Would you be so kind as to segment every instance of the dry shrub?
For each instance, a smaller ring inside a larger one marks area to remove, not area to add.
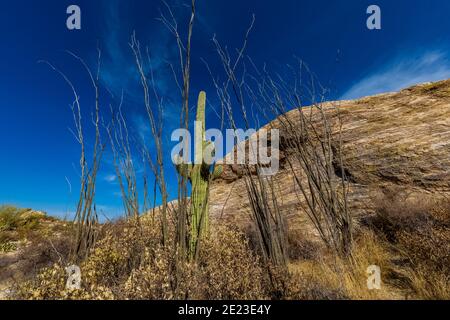
[[[9,206],[0,206],[0,231],[15,231],[22,234],[26,233],[31,230],[36,229],[40,222],[43,218],[43,216],[28,209],[19,209],[15,207]]]
[[[28,241],[37,234],[41,233],[43,231],[42,222],[50,222],[52,219],[39,212],[35,212],[29,209],[21,209],[11,206],[0,206],[0,253],[5,253],[16,250],[19,246],[19,243]]]
[[[66,223],[47,216],[43,213],[37,212],[27,209],[19,209],[12,207],[0,207],[0,283],[9,285],[18,281],[22,281],[34,277],[40,269],[51,266],[57,262],[63,262],[67,260],[70,249],[70,225]],[[10,253],[11,254],[3,256],[2,253]]]
[[[67,290],[65,287],[67,279],[66,269],[56,263],[54,266],[42,269],[40,273],[34,279],[21,284],[14,288],[15,294],[14,298],[18,299],[35,300],[108,300],[113,298],[111,291],[107,288],[99,286],[83,286],[83,288],[79,290]]]
[[[174,272],[177,261],[177,257],[173,254],[174,250],[170,250],[166,247],[158,246],[155,248],[150,248],[146,249],[145,255],[141,264],[138,268],[133,270],[124,285],[124,294],[127,298],[137,300],[164,300],[178,298],[173,286],[175,280],[174,276]],[[184,291],[188,296],[191,287],[190,282],[192,275],[192,267],[186,263],[180,269],[177,280],[177,284],[180,291]]]
[[[65,266],[70,264],[65,260],[60,260],[51,267],[43,269],[31,280],[18,284],[15,298],[24,299],[92,299],[121,298],[123,282],[127,279],[134,266],[139,263],[144,251],[144,243],[154,243],[158,239],[153,239],[155,232],[151,232],[154,228],[138,228],[137,221],[132,220],[127,223],[120,222],[104,226],[101,238],[91,252],[90,257],[80,264],[82,280],[82,289],[75,292],[68,292],[65,288],[67,277]]]
[[[30,244],[20,249],[20,251],[18,255],[20,267],[20,272],[25,275],[28,276],[32,275],[42,268],[51,266],[55,263],[62,263],[67,262],[70,251],[70,238],[68,233],[62,234],[46,238],[41,235],[36,235],[31,238],[29,238]]]
[[[68,275],[64,267],[69,265],[61,261],[49,267],[43,268],[30,280],[17,284],[13,290],[15,299],[59,300],[65,300],[69,299],[80,300],[111,299],[115,297],[113,293],[117,279],[120,279],[121,272],[120,271],[124,269],[125,259],[116,248],[110,237],[105,237],[98,245],[88,260],[83,263],[80,267],[82,272],[82,286],[81,290],[66,290],[66,283]]]
[[[406,275],[410,281],[410,285],[413,291],[413,298],[417,299],[432,300],[450,300],[450,286],[449,275],[447,274],[433,272],[431,273],[423,269],[409,269],[406,273]]]
[[[123,221],[107,226],[103,232],[103,236],[89,257],[81,267],[83,275],[86,279],[88,285],[109,287],[111,289],[115,297],[119,299],[127,298],[128,294],[124,288],[125,283],[133,273],[140,269],[142,265],[148,261],[147,254],[150,248],[158,249],[161,243],[160,224],[157,222],[147,221],[143,222],[136,219],[131,219],[127,222]],[[166,250],[171,253],[169,249]]]
[[[210,236],[203,241],[197,266],[183,261],[177,278],[179,291],[184,292],[184,298],[191,299],[259,299],[264,297],[263,288],[263,270],[260,266],[258,259],[250,250],[247,242],[242,233],[230,229],[226,227],[216,226]],[[137,299],[171,299],[175,297],[172,287],[174,279],[170,271],[175,269],[176,259],[171,250],[158,246],[155,250],[147,249],[146,257],[141,267],[133,272],[126,284],[126,292],[131,294],[130,298]]]
[[[405,232],[400,232],[398,236],[398,242],[402,250],[404,250],[410,260],[416,265],[420,265],[432,272],[438,272],[450,275],[450,233],[448,229],[442,228],[434,228],[429,230],[425,229],[418,229],[415,233]]]
[[[67,275],[61,264],[43,270],[32,280],[22,284],[16,289],[16,298],[25,299],[228,299],[306,299],[310,300],[337,299],[370,299],[391,297],[387,292],[389,288],[383,285],[383,290],[375,292],[367,290],[367,266],[374,264],[380,266],[384,276],[390,269],[389,258],[385,248],[380,245],[373,233],[364,233],[356,238],[353,254],[354,260],[353,264],[324,249],[312,260],[302,251],[302,260],[290,265],[289,272],[279,269],[263,265],[258,256],[250,247],[249,242],[243,233],[224,226],[214,226],[209,236],[203,240],[197,264],[191,264],[177,255],[173,247],[169,245],[162,246],[159,225],[147,221],[139,225],[122,223],[120,227],[116,225],[107,227],[90,256],[81,266],[82,276],[82,290],[70,291],[65,289]],[[305,242],[299,237],[299,243]]]
[[[321,250],[322,252],[324,245],[320,242],[308,239],[305,235],[304,230],[296,228],[289,228],[286,235],[287,245],[287,254],[290,261],[303,260],[314,260],[321,256]],[[262,255],[259,237],[258,232],[253,224],[250,224],[245,226],[243,230],[249,242],[249,245],[252,251],[256,252],[258,255]]]
[[[320,243],[315,242],[305,238],[304,233],[300,230],[297,229],[293,230],[289,230],[288,235],[288,256],[291,261],[304,260],[316,260],[320,257],[323,247]]]
[[[87,260],[80,265],[82,280],[82,289],[74,291],[65,290],[67,275],[64,267],[59,264],[41,270],[38,275],[31,280],[20,284],[15,289],[15,298],[22,299],[187,299],[260,299],[266,297],[264,290],[264,273],[258,258],[251,250],[243,234],[225,227],[216,227],[208,238],[204,239],[197,265],[188,263],[186,259],[181,259],[171,245],[161,246],[160,227],[156,224],[145,222],[138,227],[134,224],[124,224],[121,232],[117,226],[107,229]]]
[[[377,214],[371,224],[377,232],[389,241],[397,255],[401,257],[397,262],[398,274],[402,277],[400,285],[415,298],[424,299],[450,299],[450,201],[437,197],[423,195],[409,198],[407,194],[391,190],[392,191],[375,200]]]
[[[415,196],[409,194],[401,190],[393,188],[387,188],[384,193],[373,198],[376,216],[368,221],[369,225],[377,230],[381,234],[385,235],[389,241],[395,241],[399,232],[414,232],[420,229],[430,229],[436,226],[450,226],[450,201],[443,199],[425,195]]]
[[[217,226],[212,234],[206,239],[202,245],[199,266],[203,296],[198,298],[213,299],[260,299],[265,297],[263,290],[264,272],[260,264],[258,257],[250,250],[248,242],[244,235],[238,231],[225,227]]]
[[[84,263],[82,268],[83,276],[88,278],[93,284],[101,284],[110,287],[114,287],[120,284],[130,271],[129,264],[130,255],[128,250],[133,250],[133,244],[131,244],[126,241],[116,241],[111,235],[107,235],[104,239],[102,239],[92,253],[88,260]]]
[[[288,290],[284,298],[290,300],[340,300],[349,299],[341,288],[336,288],[328,287],[329,284],[324,281],[313,272],[315,269],[314,264],[307,262],[303,262],[303,263],[292,268],[288,283]]]
[[[450,229],[442,227],[431,227],[419,229],[415,232],[410,232],[404,231],[399,233],[398,238],[398,247],[408,259],[408,263],[403,272],[406,278],[414,296],[421,299],[450,299]]]
[[[383,299],[394,298],[391,288],[387,283],[383,283],[381,290],[369,290],[367,286],[367,268],[371,265],[376,265],[380,267],[382,271],[382,280],[389,274],[391,269],[389,252],[380,242],[372,232],[365,232],[360,234],[356,237],[352,252],[352,261],[338,257],[331,252],[316,261],[302,261],[290,266],[292,276],[289,291],[287,296],[291,299],[321,300],[328,299],[334,300],[339,299]]]

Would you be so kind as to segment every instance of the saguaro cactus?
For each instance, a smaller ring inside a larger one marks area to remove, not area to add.
[[[196,118],[195,133],[195,164],[187,164],[183,163],[177,166],[178,173],[188,178],[192,186],[191,195],[191,215],[190,220],[191,224],[190,245],[190,256],[193,258],[197,250],[198,244],[202,236],[208,232],[209,228],[208,200],[209,182],[213,179],[219,176],[222,172],[222,166],[216,166],[212,173],[212,165],[205,162],[205,154],[209,151],[211,142],[206,142],[205,124],[206,93],[202,91],[199,95]]]

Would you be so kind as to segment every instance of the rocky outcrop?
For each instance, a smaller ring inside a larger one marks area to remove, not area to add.
[[[422,193],[446,195],[450,195],[450,80],[419,85],[398,92],[378,95],[351,101],[328,102],[323,106],[330,118],[337,117],[337,109],[342,120],[342,137],[345,172],[349,178],[350,188],[350,207],[355,217],[371,213],[372,197],[377,193],[393,187],[408,191],[412,194]],[[240,166],[224,164],[224,169],[221,177],[212,183],[210,197],[210,213],[216,221],[225,221],[241,225],[250,219],[250,209]],[[300,205],[301,201],[296,192],[292,172],[285,166],[289,152],[281,142],[280,170],[274,177],[279,194],[279,202],[291,228],[303,228],[307,220]],[[277,118],[265,128],[279,128],[282,142],[286,137]],[[294,123],[299,123],[299,110],[293,110],[285,115]],[[313,111],[313,119],[319,119]]]

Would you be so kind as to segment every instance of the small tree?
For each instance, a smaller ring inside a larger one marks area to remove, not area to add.
[[[96,226],[98,222],[98,218],[95,204],[96,182],[98,172],[105,146],[102,142],[100,131],[100,90],[99,86],[100,68],[101,52],[98,48],[97,72],[94,74],[82,58],[67,50],[68,54],[79,62],[88,74],[95,92],[94,103],[94,111],[91,121],[95,131],[93,150],[91,156],[91,161],[87,161],[87,156],[85,138],[85,133],[82,116],[80,97],[69,77],[49,62],[45,61],[40,61],[46,64],[53,70],[59,74],[69,86],[74,96],[74,101],[71,106],[75,127],[75,131],[71,130],[80,147],[80,193],[76,209],[75,218],[75,239],[71,254],[71,260],[77,262],[86,258],[96,239]]]

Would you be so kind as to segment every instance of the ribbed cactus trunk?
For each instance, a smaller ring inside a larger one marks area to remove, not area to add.
[[[205,123],[206,92],[200,92],[198,100],[195,131],[195,163],[191,170],[190,179],[192,187],[191,196],[191,243],[190,248],[191,254],[195,254],[199,239],[199,237],[208,232],[208,196],[209,172],[209,166],[204,163],[204,152],[207,145],[205,132],[206,128]]]
[[[208,233],[209,227],[208,196],[208,188],[210,180],[220,175],[222,171],[222,166],[215,167],[213,173],[211,173],[211,165],[204,162],[204,156],[208,146],[211,142],[206,141],[205,117],[206,99],[206,92],[200,92],[198,101],[195,130],[195,164],[182,164],[177,166],[178,174],[185,175],[189,178],[192,187],[191,194],[191,209],[190,214],[191,230],[189,248],[189,255],[191,259],[195,258],[201,237]]]

